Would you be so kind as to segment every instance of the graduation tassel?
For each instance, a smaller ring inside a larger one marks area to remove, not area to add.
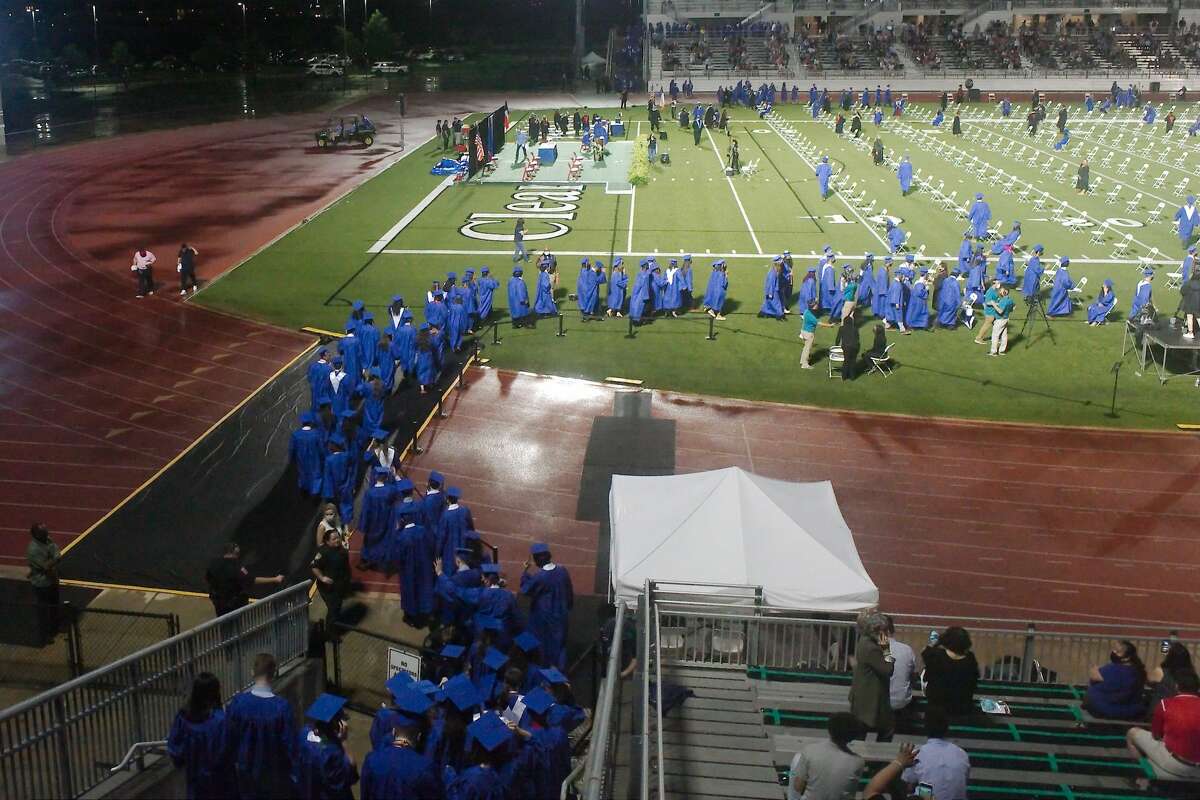
[[[558,316],[558,330],[556,334],[557,337],[565,337],[564,326],[564,322],[565,316],[561,312]]]
[[[715,317],[710,316],[708,319],[708,334],[705,339],[709,341],[715,340]]]

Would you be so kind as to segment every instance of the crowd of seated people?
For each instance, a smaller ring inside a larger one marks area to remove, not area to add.
[[[774,32],[768,35],[767,42],[767,50],[770,63],[779,70],[783,71],[788,68],[790,60],[790,55],[787,46],[787,37],[781,32]]]
[[[840,68],[846,70],[851,70],[858,69],[860,65],[854,50],[854,46],[852,41],[849,36],[843,33],[837,33],[833,46],[834,50],[837,55],[838,63]]]
[[[865,31],[864,37],[870,54],[875,66],[888,71],[903,70],[902,62],[895,48],[895,36],[893,27],[889,24],[886,28],[872,29]]]
[[[942,61],[937,51],[933,48],[930,33],[925,27],[923,23],[912,24],[907,22],[901,29],[901,39],[909,49],[912,57],[919,65],[928,69],[942,69]]]
[[[637,89],[641,81],[643,44],[643,32],[640,25],[627,27],[619,39],[620,45],[614,52],[613,79],[615,87],[618,91]]]

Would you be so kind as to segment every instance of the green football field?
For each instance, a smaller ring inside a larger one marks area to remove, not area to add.
[[[502,284],[496,295],[497,315],[506,319],[506,284],[512,265],[510,205],[536,203],[577,206],[553,220],[527,216],[527,244],[533,253],[546,246],[558,256],[562,276],[558,294],[567,336],[558,338],[555,320],[544,320],[534,329],[501,328],[502,345],[486,351],[497,367],[597,379],[613,376],[642,379],[649,386],[693,393],[877,411],[1077,425],[1164,428],[1196,420],[1200,390],[1183,374],[1162,386],[1152,370],[1141,376],[1134,354],[1125,356],[1117,388],[1117,414],[1111,415],[1114,363],[1122,360],[1124,321],[1145,256],[1157,260],[1154,305],[1170,314],[1180,293],[1166,288],[1166,273],[1177,270],[1183,251],[1170,223],[1186,192],[1200,188],[1187,127],[1197,108],[1175,107],[1181,122],[1168,137],[1161,121],[1146,129],[1135,114],[1086,117],[1080,104],[1069,106],[1071,142],[1055,152],[1054,107],[1036,138],[1026,137],[1019,106],[1006,122],[987,104],[964,107],[964,137],[931,126],[932,107],[912,106],[900,120],[886,117],[880,129],[865,115],[862,147],[834,133],[830,119],[813,121],[805,106],[779,106],[767,121],[746,109],[733,112],[732,133],[740,142],[743,164],[757,162],[757,174],[727,178],[722,169],[728,138],[714,130],[695,145],[690,131],[665,123],[670,164],[653,164],[649,183],[632,189],[626,175],[585,165],[582,184],[446,184],[428,172],[441,153],[428,143],[209,286],[196,299],[204,305],[293,328],[308,325],[339,331],[352,301],[360,298],[379,313],[397,292],[419,309],[432,279],[487,265]],[[892,169],[873,165],[867,144],[878,134],[892,157],[908,152],[917,171],[961,205],[982,190],[1005,233],[1015,218],[1023,223],[1016,272],[1035,243],[1044,243],[1047,268],[1055,255],[1070,255],[1073,280],[1088,277],[1075,315],[1027,327],[1021,302],[1010,326],[1010,354],[991,359],[966,329],[889,335],[897,368],[890,378],[867,374],[851,384],[828,379],[824,357],[835,331],[818,328],[813,371],[799,370],[798,314],[782,322],[757,318],[765,272],[773,255],[790,249],[800,278],[827,244],[857,267],[864,252],[885,253],[881,213],[901,221],[923,262],[942,257],[952,266],[966,223],[927,186],[902,197]],[[697,299],[718,256],[729,260],[729,300],[715,340],[707,341],[708,317],[697,313],[644,326],[631,338],[624,320],[582,323],[571,300],[580,257],[624,257],[632,278],[643,255],[668,256],[693,253]],[[1087,327],[1085,309],[1106,277],[1116,286],[1117,310],[1105,327]],[[821,199],[812,164],[826,153],[837,170],[838,191]],[[1080,197],[1073,189],[1076,164],[1091,153],[1094,193]],[[649,132],[644,109],[626,111],[629,139]],[[532,299],[537,272],[530,262],[525,271]],[[1113,252],[1123,235],[1132,235],[1127,252]],[[564,140],[560,159],[578,148]],[[1150,217],[1159,202],[1166,204],[1157,222]]]

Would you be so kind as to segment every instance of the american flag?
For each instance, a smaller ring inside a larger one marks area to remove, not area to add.
[[[482,163],[486,162],[486,155],[481,136],[477,130],[475,137],[475,149],[477,161],[482,164]]]

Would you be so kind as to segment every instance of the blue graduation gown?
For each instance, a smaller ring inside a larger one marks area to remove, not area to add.
[[[347,520],[352,517],[355,490],[356,464],[351,454],[347,451],[339,451],[328,456],[325,461],[321,491],[322,499],[338,504],[340,519]]]
[[[1143,119],[1144,123],[1151,124],[1156,120],[1157,113],[1153,106],[1147,106]]]
[[[406,376],[410,376],[414,370],[416,336],[417,332],[415,327],[409,323],[405,323],[397,331],[390,346],[390,352],[393,359],[398,363],[398,367]]]
[[[1011,113],[1011,102],[1006,99],[1001,102],[1001,112],[1003,117],[1008,117]]]
[[[990,221],[992,215],[990,207],[986,201],[982,200],[976,200],[969,211],[968,217],[969,221],[972,226],[972,233],[978,239],[987,236],[987,226]]]
[[[460,288],[459,293],[463,298],[463,305],[469,318],[475,318],[478,313],[478,283],[473,279],[464,282]]]
[[[901,228],[897,226],[893,226],[887,233],[886,237],[889,243],[891,252],[895,253],[900,246],[905,242],[905,235]]]
[[[819,274],[820,286],[820,307],[824,310],[829,312],[834,317],[839,317],[843,303],[843,297],[838,285],[834,268],[829,262],[823,259]]]
[[[603,270],[597,270],[593,269],[590,273],[588,282],[589,290],[587,313],[594,316],[600,314],[600,286],[608,281],[607,277]]]
[[[857,305],[864,306],[869,304],[872,296],[874,285],[870,266],[866,266],[860,271],[855,299]]]
[[[663,280],[663,309],[669,311],[678,309],[681,304],[681,280],[680,273],[677,269],[669,278],[664,275]]]
[[[292,433],[289,445],[289,460],[296,465],[299,489],[303,492],[314,495],[320,494],[323,475],[323,470],[326,448],[324,431],[317,427],[302,427]]]
[[[392,545],[389,549],[388,560],[398,572],[401,607],[406,615],[420,616],[430,614],[434,609],[434,590],[436,579],[434,562],[437,555],[427,531],[419,525],[409,523],[394,537]]]
[[[363,540],[361,556],[363,560],[372,563],[383,562],[387,556],[387,540],[390,528],[392,506],[394,495],[393,485],[385,483],[381,486],[372,484],[364,495],[359,515],[358,528],[363,533]]]
[[[622,271],[617,270],[613,272],[609,286],[607,301],[607,307],[615,312],[619,312],[623,310],[628,282],[628,275]]]
[[[784,312],[781,295],[779,289],[779,272],[773,268],[769,268],[764,282],[764,300],[759,311],[760,315],[776,318],[784,317]]]
[[[430,489],[422,500],[423,524],[433,535],[439,529],[440,521],[447,505],[447,500],[443,491]]]
[[[437,358],[432,344],[426,349],[417,348],[414,363],[416,378],[419,385],[430,386],[436,382],[438,373]]]
[[[328,376],[332,370],[331,364],[318,360],[311,364],[307,371],[307,380],[310,387],[311,406],[314,410],[320,407],[322,398],[328,397],[329,391]]]
[[[479,278],[478,285],[477,312],[480,319],[486,319],[491,315],[495,290],[499,288],[499,281],[489,276]],[[510,307],[512,302],[511,289],[510,291]]]
[[[906,311],[905,322],[908,328],[923,329],[929,327],[928,296],[928,289],[924,281],[915,281],[911,288]]]
[[[507,289],[510,315],[513,320],[520,320],[530,314],[530,306],[527,287],[523,279],[518,276],[514,276],[509,280]]]
[[[1011,251],[1003,250],[1000,254],[997,262],[996,277],[1004,286],[1012,286],[1015,282],[1015,269],[1013,257]]]
[[[897,175],[902,192],[907,193],[911,188],[913,173],[913,168],[911,162],[907,161],[902,161],[897,170]]]
[[[937,320],[940,325],[952,328],[956,326],[959,312],[962,302],[961,288],[956,278],[947,277],[942,283],[937,301]]]
[[[547,712],[546,719],[548,724],[559,728],[568,733],[586,721],[587,716],[583,709],[577,706],[555,703]]]
[[[410,494],[400,498],[394,502],[391,511],[391,518],[390,529],[397,534],[410,523],[423,527],[425,516],[421,500]],[[391,540],[395,541],[395,536],[391,536]]]
[[[936,112],[931,124],[935,127],[939,127],[944,121],[944,113],[940,110]]]
[[[981,258],[977,258],[973,262],[969,271],[966,283],[966,290],[968,294],[973,292],[978,294],[981,302],[983,294],[986,292],[987,276],[986,262]]]
[[[527,572],[522,575],[520,583],[521,593],[529,597],[531,603],[528,628],[541,642],[547,663],[564,670],[566,663],[566,630],[569,612],[573,605],[573,589],[569,574],[563,566],[555,564],[552,569],[542,568],[531,574]]]
[[[291,797],[293,790],[292,776],[298,741],[291,704],[280,696],[260,697],[249,691],[237,694],[226,707],[226,725],[227,747],[232,756],[239,797],[244,800],[273,800],[280,797]]]
[[[479,590],[475,597],[476,619],[487,617],[500,621],[503,627],[500,640],[503,644],[507,644],[513,636],[517,635],[522,623],[521,615],[515,595],[506,588],[497,586],[489,586]]]
[[[1193,230],[1200,219],[1200,210],[1194,207],[1193,212],[1189,218],[1186,206],[1181,206],[1175,214],[1174,219],[1178,221],[1178,235],[1184,247],[1189,243],[1192,236]]]
[[[571,752],[566,733],[556,726],[532,730],[532,736],[524,747],[533,749],[532,760],[535,766],[530,775],[532,786],[527,786],[529,800],[555,800],[559,798],[562,784],[571,770]]]
[[[553,315],[558,313],[558,308],[553,298],[552,291],[551,280],[547,271],[540,271],[537,281],[537,287],[534,308],[534,312],[539,315]]]
[[[873,294],[871,308],[873,315],[878,318],[886,317],[887,301],[887,291],[890,281],[886,265],[881,263],[876,265],[874,277],[872,282]]]
[[[808,273],[802,282],[798,294],[798,307],[802,309],[807,309],[812,302],[818,299],[818,288],[816,279],[814,273]]]
[[[1116,302],[1116,295],[1112,292],[1102,293],[1098,295],[1095,302],[1088,306],[1088,323],[1105,322]]]
[[[1068,291],[1075,286],[1066,268],[1060,267],[1056,272],[1046,313],[1050,316],[1060,316],[1069,315],[1072,311],[1072,305]]]
[[[661,310],[665,308],[665,294],[667,285],[667,281],[661,270],[656,273],[651,271],[650,282],[650,286],[653,293],[655,311]]]
[[[376,365],[376,357],[380,333],[373,323],[364,322],[360,327],[358,334],[360,352],[362,356],[362,368],[367,370]]]
[[[343,365],[347,380],[349,384],[348,388],[352,390],[356,387],[362,373],[361,362],[361,355],[356,337],[348,335],[338,341],[338,350],[343,359]]]
[[[591,271],[590,266],[582,266],[577,279],[576,292],[578,309],[582,315],[586,316],[590,314],[590,293],[592,288]]]
[[[359,385],[357,392],[363,399],[361,407],[362,417],[362,427],[369,432],[379,429],[382,425],[385,410],[384,406],[387,395],[386,387],[381,385],[377,393],[372,381],[368,381]]]
[[[326,740],[315,733],[311,728],[305,727],[301,732],[297,751],[296,778],[297,796],[303,800],[353,800],[351,786],[357,782],[357,770],[348,758],[340,742]]]
[[[446,800],[506,800],[508,786],[497,770],[473,765],[459,773],[447,787]],[[368,800],[365,796],[362,800]]]
[[[227,758],[225,711],[217,709],[203,722],[191,722],[182,711],[177,714],[172,724],[167,740],[167,751],[176,766],[183,767],[185,771],[188,800],[223,800],[236,794],[236,788]]]
[[[475,529],[471,513],[467,506],[459,504],[455,507],[448,507],[442,512],[436,529],[437,533],[438,551],[443,560],[443,574],[451,574],[455,573],[455,551],[464,546],[464,535],[466,531]]]
[[[725,302],[728,285],[728,278],[726,273],[719,269],[713,269],[709,276],[703,301],[703,306],[720,314]]]
[[[457,303],[450,307],[447,322],[447,334],[449,346],[456,351],[461,348],[464,334],[469,326],[469,318],[465,306]]]
[[[832,173],[832,168],[830,164],[823,162],[816,167],[815,174],[818,180],[820,190],[822,197],[826,197],[829,193],[829,183]]]
[[[1185,257],[1181,265],[1181,283],[1186,283],[1190,278],[1194,264],[1194,257],[1190,254]]]
[[[1031,298],[1040,294],[1040,286],[1044,268],[1037,256],[1032,256],[1028,262],[1023,276],[1022,293],[1026,298]]]
[[[906,316],[906,307],[908,296],[908,288],[900,278],[896,276],[891,283],[888,290],[886,320],[890,323],[898,326],[904,323]]]
[[[1021,229],[1015,228],[1008,233],[993,244],[991,250],[992,255],[999,255],[1003,250],[1005,245],[1015,245],[1021,236]]]
[[[399,798],[418,800],[441,800],[445,797],[441,775],[431,759],[410,747],[398,747],[393,744],[371,752],[363,762],[360,787],[360,800],[395,800]]]
[[[1137,286],[1131,307],[1130,318],[1135,317],[1143,307],[1151,302],[1152,298],[1152,291],[1150,282],[1143,280]]]
[[[650,274],[648,270],[642,268],[635,279],[630,301],[629,316],[635,321],[640,321],[651,298],[650,291]]]
[[[960,246],[957,262],[955,269],[951,271],[950,275],[956,275],[969,272],[973,258],[973,251],[970,239],[964,239]]]

